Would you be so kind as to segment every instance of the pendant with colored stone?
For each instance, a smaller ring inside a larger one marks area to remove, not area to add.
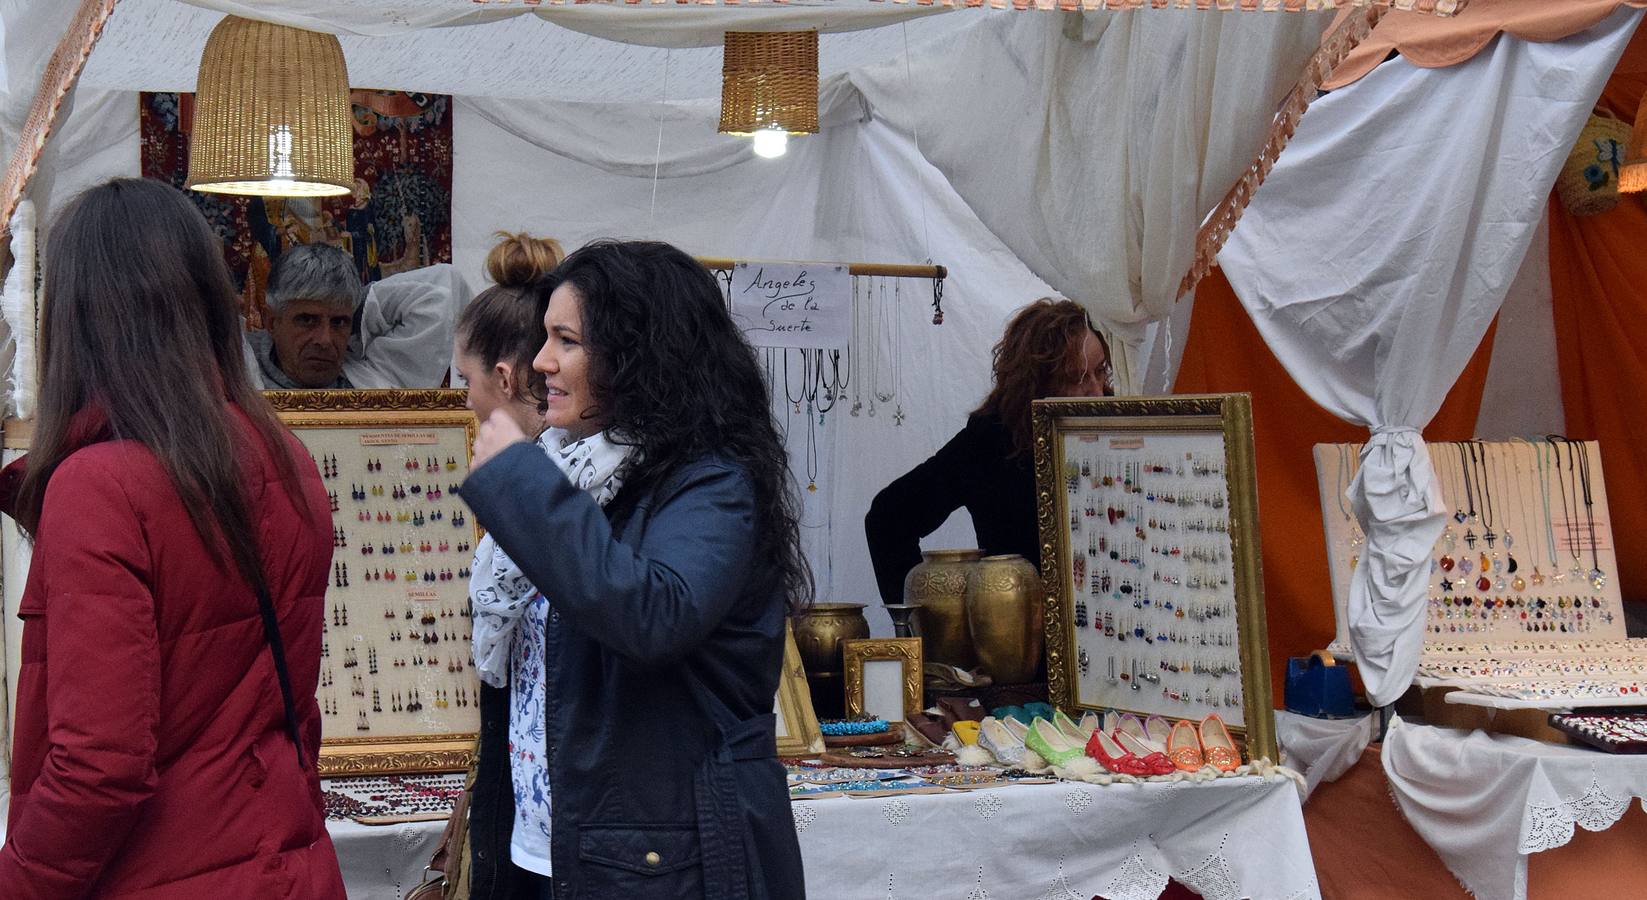
[[[1474,564],[1469,558],[1462,558],[1457,564],[1458,571],[1466,576],[1474,570]]]
[[[1457,523],[1461,524],[1465,522],[1467,517],[1461,507],[1455,513],[1453,518]]]
[[[1486,554],[1482,553],[1479,558],[1479,569],[1484,574],[1489,572],[1492,570],[1492,566]]]
[[[1606,585],[1606,575],[1598,568],[1594,568],[1589,574],[1590,582],[1595,589],[1600,590]]]
[[[1494,584],[1494,589],[1501,592],[1507,589],[1507,582],[1501,575]]]
[[[1442,539],[1447,549],[1450,551],[1456,547],[1458,536],[1450,524],[1443,531]]]
[[[1487,592],[1491,587],[1491,583],[1485,575],[1481,575],[1475,583],[1476,589],[1481,592]]]
[[[1514,546],[1514,540],[1510,531],[1507,528],[1502,537],[1502,545],[1508,550]]]
[[[1454,569],[1456,562],[1451,556],[1445,555],[1439,560],[1439,565],[1442,570],[1450,572]]]
[[[1517,561],[1511,554],[1508,558],[1506,572],[1513,574],[1517,572],[1519,568]]]
[[[1513,589],[1518,592],[1524,591],[1526,587],[1526,580],[1522,577],[1518,575],[1513,579],[1512,584]]]
[[[1451,592],[1453,589],[1453,583],[1448,579],[1443,579],[1440,583],[1440,589],[1444,592]]]

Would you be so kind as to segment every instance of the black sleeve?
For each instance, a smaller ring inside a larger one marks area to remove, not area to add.
[[[920,540],[941,526],[954,511],[965,504],[965,487],[975,483],[980,461],[990,451],[974,422],[969,424],[933,456],[890,484],[876,495],[865,518],[866,539],[876,580],[883,603],[903,603],[903,582],[908,572],[921,561]]]

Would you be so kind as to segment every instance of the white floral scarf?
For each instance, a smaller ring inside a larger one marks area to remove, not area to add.
[[[537,590],[488,533],[477,545],[470,575],[474,664],[484,682],[495,687],[506,687],[510,668],[509,653],[514,633]],[[576,487],[589,493],[603,508],[621,489],[623,467],[632,448],[609,441],[604,432],[570,442],[564,429],[547,428],[536,443]]]

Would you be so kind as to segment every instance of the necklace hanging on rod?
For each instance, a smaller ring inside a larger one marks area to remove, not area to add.
[[[1335,489],[1340,510],[1345,520],[1349,532],[1347,540],[1351,553],[1348,567],[1353,574],[1359,563],[1358,549],[1364,539],[1358,523],[1349,510],[1345,496],[1352,479],[1351,468],[1353,464],[1353,453],[1348,445],[1339,445],[1338,476],[1335,480]]]
[[[894,279],[894,303],[892,308],[893,322],[893,392],[895,397],[894,426],[901,426],[906,416],[902,407],[900,390],[901,386],[901,280]]]
[[[860,278],[854,275],[851,279],[852,287],[852,339],[849,345],[849,377],[853,390],[853,404],[849,411],[851,416],[858,417],[863,408],[862,391],[862,377],[854,377],[858,360],[867,350],[865,339],[861,326],[862,316],[862,305],[860,299]],[[855,355],[850,351],[854,345],[859,349]]]
[[[1558,582],[1569,576],[1578,579],[1582,574],[1579,565],[1576,536],[1573,531],[1574,520],[1576,516],[1576,501],[1573,513],[1569,513],[1568,488],[1569,478],[1561,473],[1562,460],[1560,450],[1562,438],[1553,435],[1546,438],[1552,450],[1553,460],[1552,469],[1560,491],[1561,511],[1564,522],[1563,536],[1567,539],[1568,550],[1573,554],[1573,564],[1571,568],[1564,571],[1558,568],[1554,578]],[[1569,455],[1568,464],[1569,472],[1573,472],[1574,462]]]
[[[1477,517],[1475,506],[1475,487],[1472,480],[1469,460],[1464,443],[1460,441],[1457,445],[1460,457],[1466,497],[1469,506],[1468,521],[1474,522]],[[1469,549],[1474,549],[1477,537],[1472,527],[1467,526],[1464,539]],[[1461,523],[1466,520],[1460,519]]]
[[[1443,483],[1443,489],[1447,499],[1457,500],[1460,495],[1456,479],[1450,477],[1451,473],[1447,469],[1437,464],[1436,470]],[[1446,551],[1450,553],[1457,546],[1458,536],[1453,526],[1454,522],[1452,516],[1444,520],[1444,529],[1441,538]],[[1446,458],[1444,452],[1441,457]]]

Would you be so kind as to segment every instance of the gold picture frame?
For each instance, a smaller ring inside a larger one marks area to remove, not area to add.
[[[791,624],[786,621],[783,669],[775,701],[777,750],[780,757],[814,757],[824,752],[825,747],[819,723],[816,717],[802,662]]]
[[[842,641],[844,667],[845,709],[848,716],[874,715],[901,723],[911,714],[921,711],[923,704],[923,651],[921,638],[884,638],[880,639],[851,639]],[[895,685],[890,681],[883,687],[865,669],[882,662],[896,662],[900,668]],[[901,700],[901,714],[893,717],[882,706],[891,698],[881,697],[882,693],[889,693]]]
[[[1243,393],[1155,397],[1036,400],[1032,412],[1049,694],[1054,704],[1071,715],[1109,708],[1182,720],[1218,713],[1245,742],[1249,759],[1279,759],[1272,704],[1260,552],[1250,396]]]
[[[470,662],[470,624],[466,575],[479,530],[454,491],[467,473],[478,422],[465,406],[465,390],[264,391],[280,417],[315,458],[330,497],[336,538],[332,584],[327,593],[322,673],[317,698],[322,707],[321,776],[464,771],[471,760],[479,726],[479,681]]]

